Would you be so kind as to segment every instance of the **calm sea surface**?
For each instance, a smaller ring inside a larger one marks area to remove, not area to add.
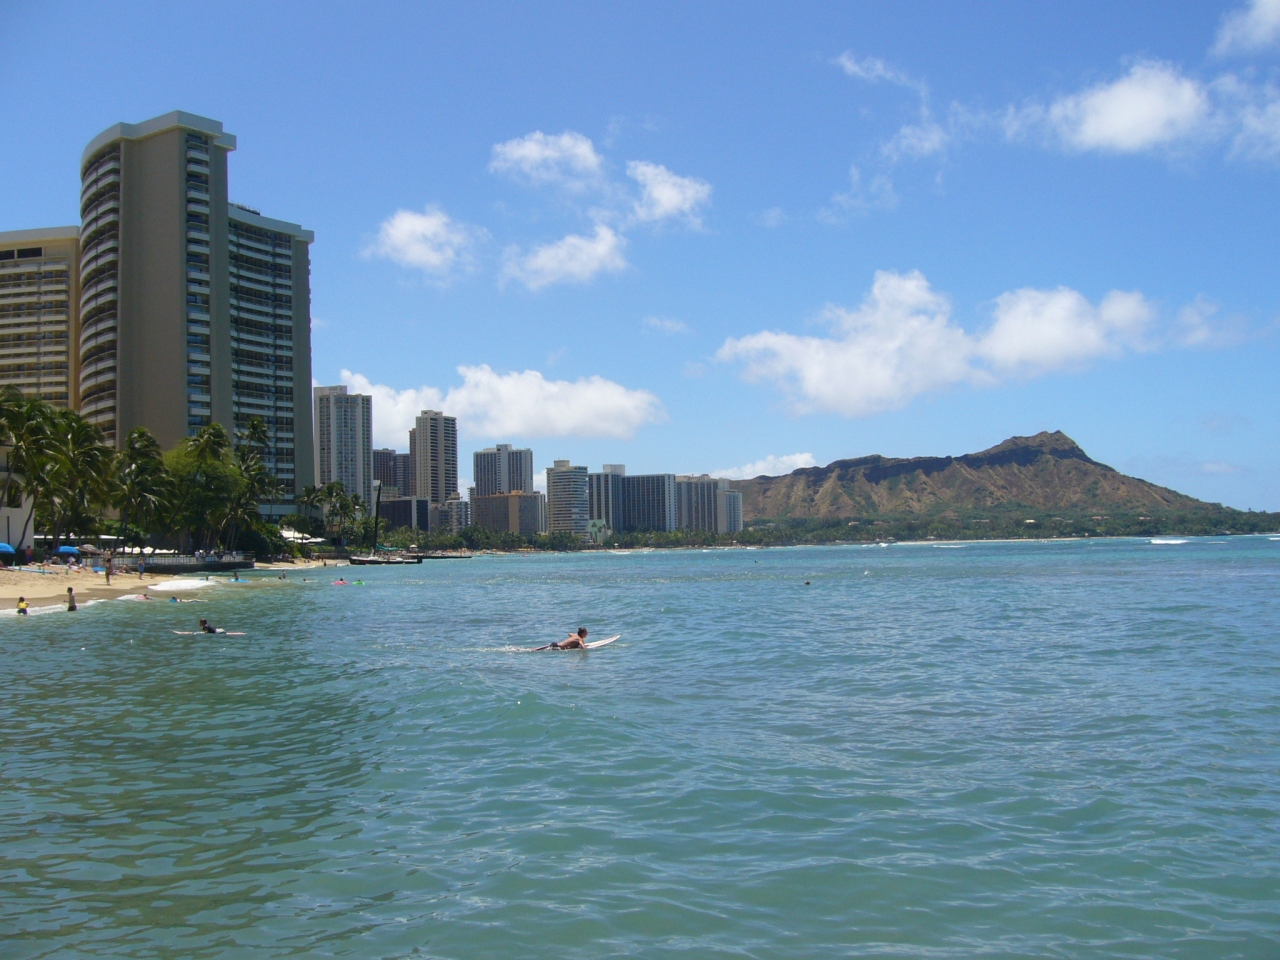
[[[68,614],[0,618],[0,958],[537,957],[1274,957],[1280,954],[1280,541],[1256,538],[1156,544],[1143,540],[492,557],[359,572],[364,586],[333,587],[331,570],[208,588],[206,604],[105,602]],[[595,653],[518,653],[580,625],[624,639]],[[176,636],[202,615],[247,637]]]

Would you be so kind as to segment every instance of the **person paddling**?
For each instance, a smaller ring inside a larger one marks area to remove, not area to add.
[[[206,634],[212,634],[223,633],[226,631],[221,628],[216,628],[208,623],[207,619],[202,618],[199,622],[200,624],[200,632]]]
[[[587,649],[586,644],[586,638],[588,634],[588,630],[584,627],[579,627],[576,633],[571,633],[567,639],[558,642],[550,644],[550,648],[559,650],[578,649]]]

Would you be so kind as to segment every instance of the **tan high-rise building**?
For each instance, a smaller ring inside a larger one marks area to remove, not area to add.
[[[76,340],[78,336],[79,258],[79,226],[70,226],[0,233],[0,385],[14,385],[26,395],[64,408],[77,406],[78,381]]]
[[[456,418],[445,415],[439,411],[423,410],[415,420],[415,426],[410,432],[410,452],[415,468],[415,496],[439,505],[458,495],[457,438]]]
[[[263,513],[291,512],[293,496],[314,482],[310,388],[309,231],[228,202],[227,156],[237,143],[220,122],[178,111],[137,124],[116,124],[91,141],[82,157],[79,331],[79,403],[81,412],[118,446],[133,427],[146,426],[166,449],[210,423],[219,422],[231,433],[245,428],[252,417],[262,417],[269,436],[263,460],[283,486],[281,503],[263,507]]]

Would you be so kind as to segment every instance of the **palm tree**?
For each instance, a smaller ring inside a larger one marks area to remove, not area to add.
[[[101,508],[114,498],[114,451],[105,444],[101,430],[72,410],[56,410],[53,414],[47,458],[49,468],[41,471],[43,499],[38,503],[46,513],[55,551],[63,533],[90,533],[96,525]]]
[[[54,409],[44,402],[33,398],[25,398],[11,386],[0,391],[0,428],[3,432],[2,442],[8,446],[8,468],[0,496],[0,505],[11,506],[16,480],[20,491],[25,481],[39,471],[39,463],[46,453],[51,442]]]
[[[118,505],[120,509],[119,533],[123,543],[128,541],[130,518],[142,530],[144,538],[152,526],[171,488],[160,445],[153,435],[145,427],[137,427],[127,435],[124,448],[118,459]]]
[[[231,446],[230,438],[222,425],[215,422],[200,429],[196,434],[183,440],[167,458],[174,485],[171,496],[164,512],[170,528],[181,532],[188,546],[210,548],[223,528],[223,512],[238,493],[238,472],[228,457]]]

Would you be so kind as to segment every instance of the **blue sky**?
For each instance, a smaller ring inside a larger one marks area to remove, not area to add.
[[[1063,429],[1099,461],[1197,496],[1243,508],[1280,510],[1279,396],[1280,0],[1216,2],[515,5],[66,4],[0,2],[0,231],[76,222],[80,150],[104,127],[180,109],[220,119],[240,142],[231,159],[231,199],[313,229],[314,374],[320,382],[371,385],[378,441],[405,449],[404,430],[417,407],[442,404],[461,419],[464,474],[471,450],[500,440],[533,446],[539,470],[554,458],[684,473],[825,462],[850,456],[962,454],[1043,429]]]

